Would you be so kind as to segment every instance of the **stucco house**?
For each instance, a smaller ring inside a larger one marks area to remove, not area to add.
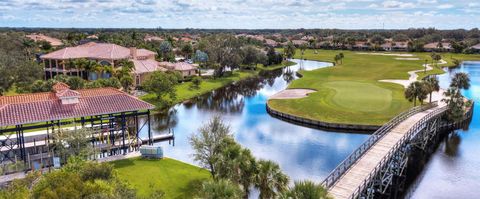
[[[89,42],[85,44],[74,47],[68,47],[40,56],[41,59],[44,64],[44,69],[46,74],[46,78],[52,78],[58,74],[78,76],[87,77],[87,79],[92,80],[98,79],[100,74],[93,71],[86,71],[85,69],[69,68],[68,66],[70,61],[82,58],[95,61],[99,64],[105,66],[111,66],[116,67],[120,61],[127,59],[134,63],[134,68],[133,72],[135,85],[141,84],[145,77],[146,73],[150,73],[158,70],[162,71],[167,70],[161,68],[155,58],[156,53],[149,50],[144,49],[128,48],[114,44]],[[104,73],[102,78],[109,78],[111,74]]]
[[[170,62],[160,62],[159,64],[161,68],[166,68],[167,70],[176,71],[180,72],[184,78],[186,77],[195,76],[197,73],[197,66],[193,64],[190,64],[186,62],[178,62],[174,63]]]

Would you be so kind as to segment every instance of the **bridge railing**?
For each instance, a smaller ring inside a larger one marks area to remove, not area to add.
[[[389,161],[392,156],[397,152],[397,150],[409,141],[417,133],[424,128],[429,120],[446,111],[448,107],[443,107],[438,109],[437,109],[423,117],[423,118],[415,123],[413,127],[409,129],[407,133],[396,143],[382,159],[377,165],[368,175],[361,184],[354,192],[349,198],[353,199],[359,197],[362,192],[368,185],[368,183],[372,181],[374,177],[378,175],[378,174],[382,169]]]
[[[336,182],[351,166],[353,164],[372,146],[389,131],[401,122],[411,116],[415,114],[434,107],[438,106],[438,102],[436,101],[422,106],[418,106],[410,109],[398,115],[385,124],[380,128],[373,133],[364,143],[353,152],[332,171],[325,179],[322,183],[323,187],[329,188],[336,183]]]

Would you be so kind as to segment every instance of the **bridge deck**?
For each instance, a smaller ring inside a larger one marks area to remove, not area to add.
[[[429,113],[441,107],[439,106],[413,115],[402,122],[389,131],[368,150],[366,151],[364,155],[357,160],[343,175],[329,190],[329,192],[334,198],[338,199],[349,198],[363,182],[368,176],[370,172],[374,170],[377,165],[379,164],[383,157],[387,155],[390,150],[415,124]]]

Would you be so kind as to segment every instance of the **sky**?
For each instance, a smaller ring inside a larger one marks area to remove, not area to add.
[[[65,0],[0,0],[0,27],[49,27],[72,28],[173,28],[270,29],[323,28],[356,29],[397,29],[429,27],[434,27],[438,29],[477,28],[480,24],[480,0],[389,0],[385,1],[373,0],[200,0],[196,1],[190,0]]]

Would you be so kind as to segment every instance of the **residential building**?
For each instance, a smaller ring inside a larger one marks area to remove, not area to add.
[[[170,62],[160,62],[159,64],[161,68],[166,68],[167,70],[176,71],[180,72],[184,78],[192,76],[195,76],[197,73],[197,66],[193,64],[190,64],[186,62],[178,62],[174,63]]]
[[[439,51],[441,52],[445,51],[449,52],[452,51],[453,47],[452,49],[451,43],[445,42],[432,42],[434,43],[429,43],[424,45],[423,47],[425,51],[430,52],[435,52]]]
[[[63,83],[58,83],[53,86],[53,92],[48,92],[6,96],[0,96],[0,131],[4,136],[0,136],[0,142],[4,144],[1,151],[0,165],[22,161],[27,166],[38,164],[52,164],[52,152],[57,155],[58,151],[51,148],[46,153],[43,149],[56,139],[51,134],[61,129],[71,129],[84,128],[91,132],[92,138],[92,145],[98,152],[102,152],[108,155],[116,155],[137,150],[144,143],[138,134],[146,130],[148,135],[148,144],[153,143],[149,119],[140,122],[138,117],[145,116],[150,119],[150,111],[154,106],[126,93],[113,88],[102,88],[73,90]],[[107,139],[110,144],[106,145],[96,140],[102,140]],[[24,133],[26,131],[37,131],[35,135]]]
[[[274,47],[278,46],[278,44],[275,40],[269,39],[265,39],[265,45],[269,46]]]
[[[404,41],[402,42],[393,42],[392,45],[392,51],[407,51],[408,49],[408,42]]]
[[[26,35],[26,37],[31,39],[36,42],[41,41],[46,41],[50,43],[51,45],[51,46],[55,47],[62,46],[63,44],[63,42],[59,39],[51,37],[41,34],[28,34],[30,35]]]
[[[74,47],[68,47],[40,56],[45,66],[46,78],[52,78],[59,74],[80,76],[85,77],[90,80],[94,80],[98,79],[100,75],[104,78],[109,78],[110,74],[106,73],[98,74],[92,70],[86,71],[89,69],[81,68],[69,68],[69,62],[82,58],[95,61],[100,65],[105,66],[113,66],[114,68],[123,60],[131,60],[134,64],[133,74],[135,75],[135,81],[136,85],[141,83],[145,75],[144,73],[150,73],[157,70],[163,71],[158,65],[158,62],[154,60],[156,53],[145,49],[127,48],[114,44],[89,42],[85,44]]]
[[[475,53],[480,53],[480,43],[478,44],[477,44],[473,46],[470,47],[471,50]]]

